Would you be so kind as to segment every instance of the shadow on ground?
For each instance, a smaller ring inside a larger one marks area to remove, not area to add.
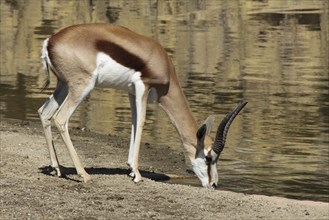
[[[129,175],[130,171],[129,169],[115,168],[97,168],[91,167],[85,169],[87,173],[91,174],[92,175]],[[141,170],[140,172],[143,177],[156,181],[163,182],[161,181],[166,181],[171,180],[169,176],[164,174],[151,172],[147,171],[143,171]],[[68,167],[60,166],[61,170],[63,174],[62,178],[68,179],[73,181],[82,182],[68,177],[68,175],[72,175],[77,174],[76,169],[72,167]],[[53,176],[54,176],[56,172],[53,167],[49,166],[39,167],[40,172],[46,175]]]

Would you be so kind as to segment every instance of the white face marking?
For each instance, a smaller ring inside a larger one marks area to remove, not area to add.
[[[214,163],[207,163],[206,160],[206,156],[204,155],[208,155],[208,151],[204,149],[205,150],[200,151],[196,158],[192,161],[193,170],[201,182],[202,186],[207,188],[211,188],[212,189],[218,185],[218,176],[216,162]]]
[[[109,56],[102,52],[98,52],[96,59],[96,68],[94,72],[97,75],[96,86],[101,87],[110,87],[127,91],[134,94],[134,90],[132,87],[134,82],[141,80],[141,73],[139,72],[124,66],[114,60]]]
[[[204,159],[200,158],[196,158],[196,159],[192,161],[192,164],[193,170],[197,176],[200,180],[203,187],[208,187],[209,185],[208,167],[205,162]]]

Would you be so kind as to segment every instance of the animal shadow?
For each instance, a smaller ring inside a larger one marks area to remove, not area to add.
[[[90,167],[85,169],[88,174],[93,175],[129,175],[130,171],[129,169],[117,168],[98,168]],[[146,171],[141,170],[140,172],[142,176],[142,177],[161,182],[166,181],[170,179],[170,177],[164,174]],[[62,174],[62,178],[78,182],[82,182],[82,181],[70,178],[68,175],[72,175],[77,174],[76,169],[72,167],[70,167],[60,166],[60,167]],[[50,166],[45,166],[39,168],[40,173],[50,176],[56,176],[56,172],[54,168]]]

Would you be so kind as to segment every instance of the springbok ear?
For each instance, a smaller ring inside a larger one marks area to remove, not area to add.
[[[207,125],[206,124],[202,124],[202,125],[198,130],[196,134],[198,140],[201,140],[205,137],[207,129]]]
[[[204,147],[204,140],[205,136],[209,134],[211,130],[212,125],[214,121],[214,116],[209,116],[201,125],[198,130],[196,134],[197,140],[197,146],[196,157],[197,157],[199,153]]]
[[[201,125],[198,130],[196,135],[199,140],[203,139],[206,134],[209,135],[210,131],[211,133],[211,128],[213,123],[215,119],[216,118],[212,115],[208,117]]]
[[[202,124],[201,128],[200,126],[196,134],[197,140],[196,152],[195,157],[196,158],[198,157],[200,152],[204,149],[204,140],[207,130],[207,126],[206,124]]]
[[[206,130],[206,134],[209,135],[211,131],[211,129],[215,119],[215,116],[214,115],[210,115],[202,124],[202,125],[206,125],[207,129]]]

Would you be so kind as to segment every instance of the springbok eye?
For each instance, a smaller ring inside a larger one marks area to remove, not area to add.
[[[212,158],[210,156],[206,156],[205,159],[206,164],[208,165],[212,162]]]

